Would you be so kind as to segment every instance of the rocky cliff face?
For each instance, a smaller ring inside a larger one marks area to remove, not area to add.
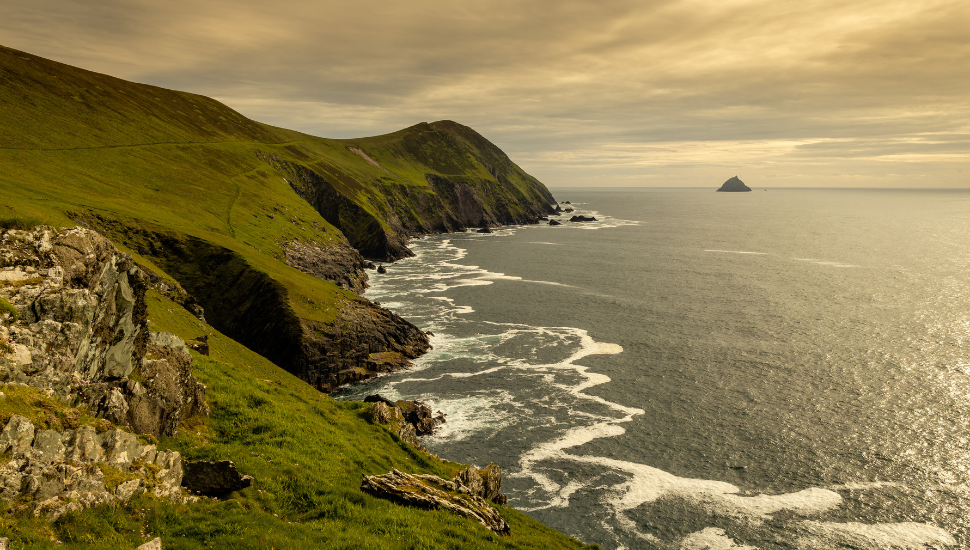
[[[348,140],[344,147],[355,155],[359,166],[376,168],[381,175],[369,178],[353,168],[353,163],[335,162],[326,158],[304,163],[284,159],[274,154],[256,150],[256,156],[275,169],[291,187],[329,222],[341,230],[351,244],[366,257],[389,261],[411,256],[406,244],[411,236],[511,224],[537,223],[544,214],[551,213],[555,200],[542,183],[525,173],[497,147],[472,129],[449,120],[429,124],[423,123],[380,139]],[[410,167],[406,171],[396,168],[403,160]],[[385,158],[389,165],[380,164]]]
[[[180,420],[194,413],[207,414],[203,388],[192,375],[191,357],[181,341],[172,335],[149,334],[145,298],[147,278],[128,255],[120,253],[105,237],[81,227],[59,232],[43,226],[30,231],[9,230],[0,235],[0,295],[16,309],[17,315],[0,315],[0,335],[10,350],[0,350],[0,382],[16,383],[50,391],[67,404],[84,404],[99,416],[143,434],[174,435]]]
[[[65,513],[89,507],[127,502],[133,496],[147,492],[157,497],[184,502],[198,499],[183,494],[180,487],[183,476],[182,458],[177,451],[158,451],[154,444],[142,445],[134,435],[117,429],[100,432],[88,425],[64,430],[38,430],[30,420],[14,414],[0,433],[0,454],[9,454],[12,458],[0,467],[0,500],[18,503],[13,508],[32,510],[34,514],[54,521]]]

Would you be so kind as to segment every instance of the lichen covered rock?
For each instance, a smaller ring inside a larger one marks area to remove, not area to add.
[[[437,510],[447,510],[460,516],[474,519],[498,534],[506,535],[510,533],[510,528],[497,510],[481,497],[475,494],[468,488],[456,480],[446,480],[433,475],[423,474],[414,475],[404,473],[395,469],[386,474],[371,476],[364,475],[362,479],[361,490],[376,497],[383,498],[405,505]]]
[[[180,419],[194,413],[207,414],[203,388],[192,375],[192,360],[183,342],[173,335],[149,334],[145,296],[149,279],[129,256],[118,251],[112,243],[94,231],[78,227],[58,232],[44,225],[29,231],[9,230],[0,234],[0,295],[17,309],[17,319],[5,314],[0,320],[0,338],[9,342],[10,351],[0,350],[0,382],[21,384],[51,391],[68,404],[87,403],[93,411],[117,424],[131,426],[137,433],[174,435]]]
[[[155,445],[142,445],[133,434],[118,429],[100,433],[88,425],[62,431],[36,430],[30,420],[13,414],[0,435],[0,453],[10,453],[11,459],[0,467],[0,499],[10,503],[17,502],[16,509],[30,509],[36,515],[54,521],[65,513],[93,506],[125,502],[134,496],[149,491],[157,497],[183,502],[196,500],[183,494],[180,488],[183,472],[180,453],[172,451],[158,451]]]

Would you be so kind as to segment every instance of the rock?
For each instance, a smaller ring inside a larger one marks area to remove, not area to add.
[[[503,505],[507,504],[507,496],[500,493],[503,477],[502,479],[501,467],[491,462],[489,465],[479,471],[475,467],[470,466],[459,472],[452,480],[466,486],[470,492],[487,500]]]
[[[486,226],[477,230],[477,233],[481,233],[486,234],[494,232],[488,227]]]
[[[254,479],[250,476],[240,474],[232,461],[225,460],[221,461],[183,461],[184,473],[182,480],[182,486],[193,493],[209,496],[225,496],[232,492],[241,490],[251,486]]]
[[[447,480],[431,475],[414,475],[403,473],[395,469],[386,474],[362,477],[361,490],[374,496],[402,504],[427,509],[445,509],[460,516],[474,519],[499,535],[510,535],[510,529],[503,517],[482,498],[472,493],[462,483]]]
[[[372,394],[364,398],[363,402],[367,403],[382,402],[391,407],[397,406],[394,402],[384,397],[379,394]]]
[[[567,208],[562,211],[565,213],[570,213],[574,211],[574,209],[572,208]]]
[[[185,344],[188,348],[202,355],[207,356],[209,355],[208,335],[204,335],[196,338],[192,340],[186,341]]]
[[[412,401],[402,400],[395,403],[401,410],[406,422],[413,425],[418,436],[430,435],[433,434],[439,423],[435,418],[431,409],[425,403],[418,401]]]
[[[752,190],[744,184],[736,175],[725,182],[717,191],[720,192],[749,192]]]
[[[121,425],[131,425],[140,433],[173,435],[180,419],[195,412],[205,413],[204,389],[191,374],[191,358],[183,341],[174,336],[161,333],[148,334],[145,295],[152,278],[99,233],[79,227],[56,233],[51,228],[40,226],[28,231],[10,230],[0,233],[0,270],[4,278],[25,283],[16,287],[3,287],[4,297],[24,313],[20,321],[7,327],[5,322],[0,324],[12,342],[13,353],[0,359],[0,382],[16,382],[47,390],[63,401],[85,403],[93,413]],[[147,380],[145,386],[129,378],[133,373]]]
[[[563,204],[571,204],[571,202],[569,201],[564,201]]]
[[[35,432],[34,426],[30,420],[14,413],[1,433],[0,431],[0,454],[9,452],[15,456],[23,454],[30,450],[34,440]]]
[[[139,546],[136,550],[162,550],[162,543],[160,537],[156,537],[156,538]]]
[[[586,222],[597,221],[595,217],[589,217],[582,215],[578,215],[576,216],[572,216],[569,221],[574,222]]]
[[[3,538],[0,538],[0,550],[9,550],[10,546],[9,539],[5,537],[1,537]]]
[[[557,226],[562,225],[559,221],[552,219],[554,220],[549,220],[549,225],[552,226]]]
[[[321,279],[327,280],[355,293],[361,295],[367,287],[368,276],[364,271],[371,262],[366,262],[359,252],[345,243],[323,247],[301,243],[294,241],[285,248],[286,263],[292,267]]]
[[[377,273],[380,274],[386,274],[387,272],[386,267],[382,265],[377,268]]]

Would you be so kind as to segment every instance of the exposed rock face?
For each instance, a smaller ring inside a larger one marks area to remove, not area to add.
[[[185,503],[195,499],[183,495],[180,486],[183,476],[181,455],[173,451],[158,451],[155,445],[142,445],[134,435],[120,430],[114,430],[99,434],[89,425],[59,432],[52,430],[36,430],[28,418],[13,414],[0,436],[0,454],[11,453],[11,460],[0,467],[0,498],[8,502],[25,502],[14,509],[31,509],[35,515],[54,521],[65,513],[93,506],[125,502],[135,495],[149,491],[158,497]]]
[[[277,170],[295,191],[344,234],[352,245],[368,258],[392,261],[413,255],[406,245],[410,237],[423,234],[462,231],[466,228],[533,223],[543,214],[550,213],[554,199],[544,185],[524,172],[497,147],[472,129],[451,121],[440,121],[431,124],[423,123],[402,131],[394,155],[425,171],[424,181],[411,181],[381,166],[378,154],[368,150],[366,145],[346,147],[360,158],[360,163],[378,168],[382,173],[377,182],[359,181],[359,174],[323,160],[305,166],[261,151],[255,151],[256,156]]]
[[[481,233],[485,234],[492,233],[492,231],[489,227],[485,226],[487,227],[483,227],[477,230],[477,233]]]
[[[582,215],[577,215],[571,217],[569,221],[574,222],[586,222],[597,221],[595,217],[589,216],[589,217]]]
[[[12,340],[13,353],[0,355],[0,382],[19,383],[53,391],[61,400],[73,404],[84,401],[101,416],[119,424],[129,425],[140,433],[174,435],[180,419],[195,412],[209,414],[204,399],[204,388],[193,377],[191,358],[181,340],[171,335],[150,335],[147,328],[146,275],[99,233],[78,227],[57,234],[50,228],[40,227],[30,231],[8,230],[0,238],[0,294],[18,309],[19,320],[0,320],[0,337]],[[138,373],[144,384],[129,377]]]
[[[418,439],[419,436],[432,435],[439,425],[446,422],[444,414],[440,412],[434,416],[431,409],[424,402],[404,400],[393,402],[377,394],[366,397],[364,401],[372,403],[368,412],[373,422],[387,426],[406,442],[417,448],[425,450]]]
[[[184,474],[181,485],[192,493],[221,497],[235,491],[241,490],[251,486],[254,479],[250,476],[240,474],[232,461],[225,460],[221,461],[183,461]]]
[[[406,367],[430,347],[427,336],[405,320],[363,298],[339,301],[337,319],[324,323],[300,318],[291,306],[286,287],[249,263],[233,251],[198,238],[161,229],[126,225],[122,222],[86,213],[84,221],[103,230],[114,239],[131,247],[163,269],[189,291],[205,309],[207,319],[212,326],[323,391],[332,391],[340,385],[364,380],[382,373]]]
[[[720,192],[749,192],[752,190],[744,184],[736,175],[725,182],[717,191]]]
[[[549,225],[552,226],[557,226],[562,225],[559,221],[552,219],[550,220],[549,221]]]
[[[503,478],[500,467],[492,462],[484,468],[478,471],[475,467],[471,466],[459,472],[453,479],[466,487],[474,494],[497,504],[506,505],[508,496],[500,493]]]
[[[454,480],[449,481],[433,475],[422,474],[418,475],[406,474],[395,469],[385,475],[363,476],[361,490],[375,496],[406,505],[438,510],[444,509],[461,516],[474,519],[498,534],[505,535],[510,534],[510,528],[500,514],[481,497],[459,482]]]
[[[324,391],[332,391],[341,385],[362,381],[384,373],[409,367],[412,361],[431,348],[427,336],[418,328],[387,310],[363,299],[340,304],[341,314],[336,322],[326,325],[301,319],[304,334],[302,363],[297,366],[296,374],[312,385]]]
[[[368,276],[365,271],[366,263],[358,251],[348,245],[322,247],[295,242],[286,247],[286,263],[292,267],[319,278],[330,281],[359,295],[363,293],[367,286]]]

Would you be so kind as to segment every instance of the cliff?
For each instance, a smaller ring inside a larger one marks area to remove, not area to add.
[[[361,491],[361,479],[395,470],[442,480],[459,500],[478,493],[467,469],[423,452],[409,430],[372,420],[366,404],[336,402],[320,391],[403,367],[429,348],[428,337],[410,323],[362,297],[371,258],[390,259],[406,256],[409,236],[476,226],[532,222],[554,202],[546,189],[478,133],[452,122],[422,124],[389,135],[357,140],[328,140],[254,122],[211,98],[124,81],[0,46],[0,442],[0,546],[40,548],[133,548],[159,536],[165,547],[289,548],[350,547],[491,548],[496,534],[472,518],[401,507]],[[504,521],[502,545],[509,548],[582,548],[580,544],[499,503],[475,512]],[[202,488],[192,496],[183,491],[196,460],[203,471],[229,459],[236,479],[217,498]]]
[[[720,192],[749,192],[752,190],[744,184],[736,175],[725,182],[717,191]]]
[[[212,325],[323,390],[405,366],[430,347],[426,336],[411,324],[360,296],[367,284],[368,257],[387,261],[408,256],[407,240],[415,235],[510,223],[535,223],[554,201],[545,186],[521,170],[500,149],[470,128],[448,121],[417,125],[385,136],[347,140],[324,139],[258,123],[209,98],[120,80],[0,47],[0,217],[30,218],[56,226],[82,225],[100,231],[125,250],[154,277],[179,290],[183,306],[201,311]]]

